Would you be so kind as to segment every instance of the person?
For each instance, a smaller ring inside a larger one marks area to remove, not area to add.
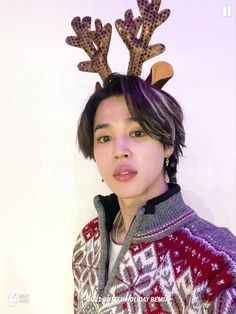
[[[183,112],[177,101],[167,92],[153,88],[149,83],[136,76],[113,73],[104,80],[103,86],[94,92],[89,99],[80,117],[77,135],[79,147],[85,158],[89,158],[95,161],[103,181],[114,192],[109,196],[95,195],[94,202],[98,215],[83,228],[78,237],[73,254],[73,270],[75,287],[74,296],[74,313],[206,313],[231,314],[236,313],[236,237],[227,229],[218,227],[199,217],[195,211],[185,204],[176,177],[178,163],[185,146],[185,133],[183,125]]]

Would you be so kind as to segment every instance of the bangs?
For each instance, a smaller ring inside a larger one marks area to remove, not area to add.
[[[121,79],[121,83],[123,94],[125,98],[127,105],[129,111],[131,115],[152,138],[162,141],[165,146],[173,146],[174,142],[175,134],[175,129],[173,120],[168,110],[169,105],[167,100],[165,96],[160,92],[152,88],[150,85],[139,78],[134,76],[126,76]]]

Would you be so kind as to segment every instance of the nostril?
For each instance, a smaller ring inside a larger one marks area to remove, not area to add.
[[[129,154],[118,154],[114,155],[114,158],[117,159],[124,158],[128,158],[129,156]]]

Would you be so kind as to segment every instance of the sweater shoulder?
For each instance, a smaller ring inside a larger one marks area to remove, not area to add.
[[[95,217],[86,224],[83,228],[81,232],[81,233],[86,241],[90,240],[92,237],[97,238],[99,235],[99,226],[98,217]]]
[[[89,241],[96,240],[99,238],[100,234],[99,228],[99,224],[98,217],[94,217],[96,218],[91,219],[82,229],[79,234],[76,240],[75,248],[74,249],[74,254],[82,247],[88,243]]]
[[[184,230],[188,231],[189,235],[199,239],[203,243],[204,241],[211,245],[214,250],[227,253],[236,260],[236,237],[228,228],[224,227],[220,227],[196,215],[185,225]]]

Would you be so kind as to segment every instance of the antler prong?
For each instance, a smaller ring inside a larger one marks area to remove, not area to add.
[[[148,0],[137,0],[138,5],[140,12],[141,17],[134,19],[133,14],[131,10],[125,12],[124,20],[118,19],[115,24],[118,32],[129,50],[130,56],[130,60],[128,68],[128,74],[140,76],[142,68],[142,64],[147,60],[162,53],[165,49],[164,45],[159,43],[159,44],[148,46],[154,31],[159,26],[168,18],[170,14],[170,10],[168,9],[163,10],[158,13],[161,4],[161,0],[151,0],[151,4]],[[138,39],[137,34],[142,24],[142,29],[140,37]]]
[[[79,16],[73,19],[71,24],[77,36],[69,36],[66,40],[67,44],[77,47],[82,48],[88,55],[92,61],[85,61],[79,63],[78,68],[82,71],[94,72],[99,74],[103,80],[110,74],[112,73],[110,68],[107,62],[107,56],[110,43],[112,28],[108,22],[103,28],[101,20],[97,19],[95,21],[95,31],[91,31],[91,17],[86,16],[81,20]]]

